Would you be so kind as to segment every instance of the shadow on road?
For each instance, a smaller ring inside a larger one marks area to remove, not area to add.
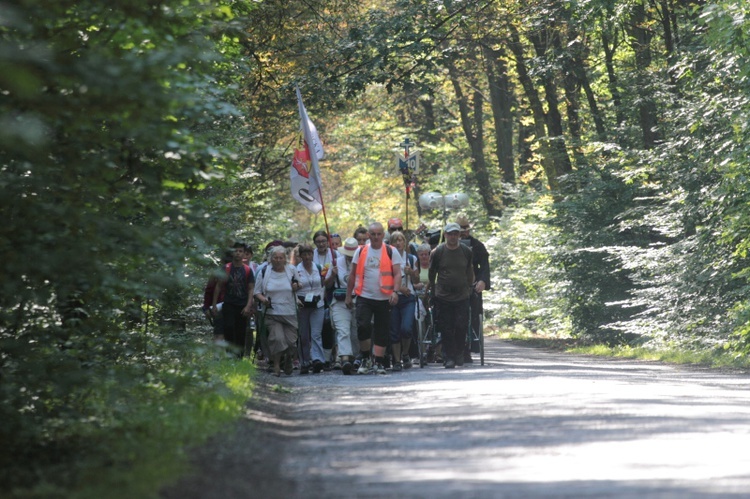
[[[277,378],[262,376],[267,386],[249,406],[246,420],[230,435],[216,439],[197,459],[201,475],[217,466],[219,479],[188,477],[185,482],[206,494],[193,497],[213,497],[219,487],[222,497],[242,497],[240,490],[265,491],[263,497],[382,497],[392,495],[408,497],[724,497],[744,495],[750,488],[750,458],[731,451],[750,446],[750,398],[743,389],[748,379],[658,364],[585,357],[519,347],[491,339],[486,346],[487,365],[472,364],[453,371],[434,365],[382,376],[344,376],[337,372]],[[223,473],[222,461],[238,472]],[[232,488],[221,488],[221,480],[232,481]],[[284,390],[268,389],[275,382]]]

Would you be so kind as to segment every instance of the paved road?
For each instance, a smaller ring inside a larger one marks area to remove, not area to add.
[[[266,393],[264,402],[248,409],[248,420],[226,441],[215,441],[202,455],[202,461],[230,460],[248,475],[223,482],[192,477],[182,483],[182,490],[195,490],[195,497],[375,498],[618,497],[750,497],[750,376],[659,364],[584,357],[520,347],[495,340],[487,342],[487,364],[447,370],[434,364],[389,375],[344,376],[339,372],[277,378],[263,375],[262,380],[281,388]],[[255,440],[261,428],[266,436]]]

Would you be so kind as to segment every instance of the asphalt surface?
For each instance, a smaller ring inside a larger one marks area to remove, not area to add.
[[[495,340],[486,341],[486,366],[476,363],[449,371],[436,364],[385,375],[343,375],[338,371],[278,378],[262,373],[261,385],[242,422],[195,453],[195,469],[175,486],[162,492],[163,497],[404,498],[627,497],[750,497],[750,376],[656,363],[594,358],[520,347]]]

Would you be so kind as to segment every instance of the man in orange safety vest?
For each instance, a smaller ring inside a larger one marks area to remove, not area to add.
[[[394,251],[392,247],[383,243],[385,233],[382,223],[374,222],[368,227],[369,243],[362,246],[354,253],[352,264],[355,271],[355,279],[349,279],[347,285],[346,307],[352,308],[353,304],[352,296],[357,295],[355,314],[357,323],[357,332],[362,358],[358,373],[363,374],[374,372],[378,374],[387,374],[384,365],[385,351],[389,343],[391,306],[397,304],[399,287],[402,279],[401,272],[403,261],[398,251]],[[371,345],[374,363],[371,358]]]

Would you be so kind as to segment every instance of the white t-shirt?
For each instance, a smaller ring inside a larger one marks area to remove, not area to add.
[[[352,272],[356,272],[356,267],[358,263],[361,252],[365,247],[367,248],[366,259],[364,270],[364,283],[361,294],[362,297],[374,300],[388,300],[390,296],[383,293],[380,289],[380,265],[382,252],[385,247],[384,243],[379,250],[374,249],[370,246],[360,247],[355,253],[352,262]],[[393,248],[391,260],[394,267],[397,265],[403,267],[403,260],[397,249]],[[359,283],[355,282],[355,291]],[[396,277],[394,274],[394,284]]]
[[[346,288],[350,274],[353,275],[355,269],[353,264],[348,265],[351,268],[347,268],[346,256],[341,253],[337,259],[338,277],[338,284],[334,279],[334,287],[341,288]]]
[[[283,271],[278,272],[273,270],[271,265],[268,264],[259,266],[256,281],[255,293],[264,295],[270,298],[272,307],[266,311],[269,315],[296,315],[296,301],[292,289],[292,278],[296,277],[296,270],[293,266],[286,264]]]
[[[292,289],[291,282],[287,273],[274,271],[269,266],[266,270],[267,278],[264,295],[271,298],[271,302],[272,308],[265,311],[269,315],[296,315],[297,309]]]

